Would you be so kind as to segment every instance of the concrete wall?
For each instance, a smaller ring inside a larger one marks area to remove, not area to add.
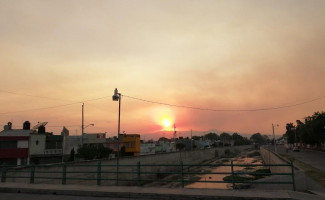
[[[29,151],[30,155],[43,155],[44,153],[46,142],[46,135],[44,134],[31,134],[30,139],[30,147]]]
[[[220,147],[208,149],[197,150],[177,152],[131,157],[123,157],[119,159],[119,172],[136,172],[137,168],[125,165],[135,165],[139,162],[143,165],[158,165],[156,166],[142,166],[140,171],[144,172],[148,171],[153,172],[157,172],[157,174],[145,175],[147,176],[142,175],[141,178],[149,178],[158,177],[158,172],[179,171],[179,166],[174,167],[158,166],[161,165],[172,164],[176,165],[179,164],[182,158],[183,164],[199,164],[205,161],[224,155],[226,149],[239,152],[252,147],[253,146],[248,146]],[[67,167],[67,184],[96,185],[97,167],[99,160],[93,160],[91,161],[82,161],[69,163]],[[35,166],[35,176],[44,177],[50,177],[55,178],[55,180],[40,178],[35,178],[35,183],[61,184],[62,170],[62,164]],[[114,172],[112,173],[102,173],[101,178],[104,180],[100,181],[102,185],[114,185],[116,176],[116,166],[117,162],[116,159],[110,160],[101,160],[101,172]],[[29,168],[17,168],[7,173],[8,176],[15,176],[17,175],[29,177]],[[128,179],[132,178],[136,179],[136,174],[127,174],[123,173],[119,175],[120,180],[119,185],[134,185],[136,182],[131,182],[123,181],[123,179]],[[29,183],[29,178],[22,179],[20,178],[7,178],[7,182],[22,182]],[[92,180],[76,180],[72,178],[85,178],[94,179]]]
[[[260,148],[260,153],[265,164],[289,164],[289,161],[288,161],[279,155],[274,152],[263,147]],[[291,167],[283,166],[271,166],[270,169],[272,173],[291,173]]]
[[[77,153],[77,151],[82,142],[82,140],[81,136],[65,136],[64,139],[63,143],[64,155],[70,155],[72,149],[74,149],[75,153]]]
[[[260,148],[260,153],[265,164],[288,164],[291,162],[289,161],[278,154],[270,150],[263,147]],[[297,192],[298,191],[306,191],[307,187],[306,178],[305,173],[297,168],[294,168],[295,182]],[[292,170],[291,167],[283,166],[271,166],[270,169],[272,173],[291,173]],[[281,175],[277,176],[271,177],[269,179],[273,181],[277,181],[274,179],[277,179],[282,182],[285,181],[292,181],[292,176],[288,176]],[[266,186],[269,187],[264,189],[285,189],[292,190],[292,185],[284,185],[280,184],[278,185]],[[263,186],[259,186],[261,190]]]

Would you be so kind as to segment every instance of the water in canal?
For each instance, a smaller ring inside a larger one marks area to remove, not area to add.
[[[186,185],[185,188],[203,188],[224,189],[230,189],[232,188],[232,184],[228,183],[214,183],[204,182],[207,181],[223,181],[223,178],[229,175],[230,174],[207,174],[199,177],[199,181],[204,181],[202,182],[197,182],[190,184]],[[234,160],[233,161],[233,164],[262,164],[262,160],[260,156],[248,157],[247,158],[247,154],[235,158],[225,159],[219,159],[209,164],[230,164],[230,159]],[[205,167],[201,169],[201,171],[220,172],[231,172],[231,167],[229,166],[218,166],[220,167],[215,167],[213,168],[209,167]],[[234,166],[234,171],[236,172],[240,171],[247,170],[247,168],[243,167]],[[258,167],[254,167],[255,170]]]

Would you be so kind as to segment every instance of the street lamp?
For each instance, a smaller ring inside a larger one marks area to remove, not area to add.
[[[119,105],[118,120],[118,127],[117,144],[117,164],[116,185],[118,185],[119,167],[119,143],[120,127],[120,118],[121,102],[121,93],[118,93],[117,87],[116,89],[115,87],[114,94],[112,97],[112,100],[115,101],[119,101]]]
[[[86,126],[84,126],[84,102],[82,105],[82,120],[81,133],[82,131],[81,137],[82,135],[81,139],[81,143],[83,146],[84,140],[83,142],[84,134],[84,129],[88,127],[89,126],[94,126],[94,124],[93,123]]]
[[[90,126],[94,126],[94,124],[90,124],[84,127],[84,129],[85,129]]]
[[[94,126],[94,124],[89,124],[85,126],[82,124],[82,146],[84,142],[84,135],[85,135],[84,131],[87,127],[92,126]]]
[[[275,137],[274,129],[274,126],[280,126],[277,124],[275,125],[272,123],[273,139],[274,139],[274,150],[277,154],[276,144]]]

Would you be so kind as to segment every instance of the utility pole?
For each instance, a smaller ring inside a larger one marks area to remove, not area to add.
[[[274,124],[272,123],[273,139],[274,139],[274,150],[276,154],[277,152],[276,143],[274,129]],[[280,126],[278,124],[275,126]]]
[[[174,133],[173,136],[175,140],[177,136],[176,133],[176,127],[174,122]]]
[[[84,140],[83,142],[84,134],[84,102],[82,105],[82,128],[81,126],[82,130],[81,138],[82,146],[83,144]]]
[[[191,150],[193,149],[193,145],[192,142],[193,144],[192,135],[192,128],[191,130]]]
[[[119,105],[118,118],[118,126],[117,143],[117,164],[116,171],[117,169],[116,174],[116,185],[118,185],[119,173],[119,162],[120,152],[119,154],[120,148],[120,123],[121,107],[121,97],[122,97],[121,93],[118,93],[117,87],[114,91],[114,95],[112,97],[113,101],[119,101]]]

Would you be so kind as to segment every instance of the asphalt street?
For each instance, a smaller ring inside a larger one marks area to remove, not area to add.
[[[291,150],[290,149],[287,153],[286,151],[286,148],[282,145],[278,145],[277,148],[278,153],[281,154],[287,154],[292,157],[303,162],[321,170],[325,171],[325,152],[317,151],[306,149],[300,149],[300,151],[298,152],[294,152]]]

